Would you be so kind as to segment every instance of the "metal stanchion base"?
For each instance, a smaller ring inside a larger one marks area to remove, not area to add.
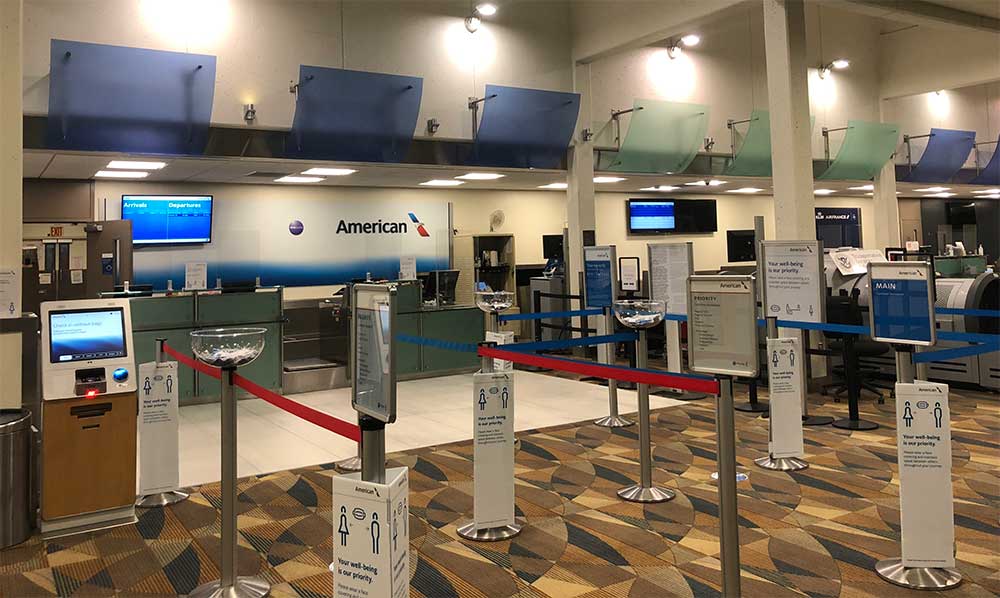
[[[675,498],[676,493],[669,489],[658,487],[644,487],[637,484],[620,489],[616,494],[624,500],[631,502],[644,503],[656,503],[665,502]]]
[[[736,481],[739,482],[747,481],[749,478],[748,474],[744,472],[736,472]],[[719,474],[717,471],[710,474],[710,478],[717,481],[719,478]]]
[[[178,490],[170,491],[151,494],[138,497],[135,503],[135,507],[148,508],[158,508],[177,503],[189,498],[189,494]]]
[[[519,522],[509,525],[492,528],[476,529],[475,522],[469,522],[457,528],[457,534],[461,537],[470,541],[485,542],[499,541],[508,539],[516,536],[523,530],[523,524]]]
[[[755,464],[764,469],[779,471],[797,471],[806,469],[809,466],[807,462],[799,458],[793,457],[779,457],[775,458],[770,456],[766,456],[754,460]]]
[[[595,421],[594,424],[599,426],[612,428],[625,427],[633,425],[636,423],[621,416],[613,416],[609,415]]]
[[[221,581],[210,582],[197,587],[189,594],[189,598],[262,598],[268,596],[271,590],[270,584],[262,578],[256,577],[238,577],[232,587],[221,587]]]
[[[354,456],[335,463],[335,467],[341,471],[350,472],[356,472],[361,471],[361,461],[360,457]]]
[[[805,426],[820,426],[832,424],[834,422],[834,418],[830,416],[812,415],[807,416],[803,416],[802,425]]]
[[[684,401],[691,401],[703,399],[708,396],[707,394],[667,388],[656,392],[655,394],[662,397]]]
[[[734,406],[735,410],[743,412],[756,413],[763,413],[769,411],[769,405],[761,402],[755,403],[746,402],[748,403],[741,403]]]
[[[880,426],[876,423],[864,420],[853,420],[848,418],[834,421],[831,426],[842,429],[865,431],[877,429]]]
[[[878,561],[875,566],[876,573],[883,579],[895,585],[912,589],[923,590],[946,590],[958,586],[962,580],[960,572],[952,568],[942,568],[920,567],[908,568],[903,566],[901,558],[892,558]]]

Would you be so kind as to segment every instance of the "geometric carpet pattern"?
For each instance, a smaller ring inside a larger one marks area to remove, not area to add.
[[[652,412],[654,482],[677,490],[676,500],[646,506],[619,500],[615,491],[638,480],[638,439],[635,427],[610,430],[583,423],[517,433],[522,445],[516,456],[516,512],[527,524],[520,536],[500,543],[473,543],[460,540],[455,530],[472,512],[472,447],[469,441],[390,454],[390,465],[410,467],[411,596],[418,598],[477,597],[661,598],[720,597],[717,490],[709,475],[715,470],[714,401],[707,399]],[[926,596],[884,583],[872,570],[877,560],[899,554],[899,509],[892,399],[881,406],[865,403],[863,417],[882,425],[877,431],[852,432],[826,427],[805,429],[807,470],[791,473],[764,471],[751,462],[767,451],[767,420],[736,412],[738,465],[750,478],[738,484],[743,595],[751,598]],[[196,487],[189,500],[164,509],[141,510],[138,525],[45,542],[36,537],[23,545],[0,552],[0,596],[176,596],[218,576],[219,484]],[[272,595],[312,598],[331,596],[331,465],[246,478],[239,482],[240,575],[260,574],[274,585]],[[1000,596],[1000,407],[993,396],[953,391],[951,404],[957,560],[964,584],[942,595],[950,598]],[[846,406],[830,402],[812,411],[845,416]]]

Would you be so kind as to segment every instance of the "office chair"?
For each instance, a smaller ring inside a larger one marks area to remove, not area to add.
[[[828,339],[828,347],[831,353],[840,353],[844,365],[833,367],[833,375],[841,377],[841,381],[824,385],[821,390],[822,394],[833,393],[835,400],[839,402],[839,397],[849,391],[851,382],[856,384],[859,391],[866,390],[875,395],[879,404],[884,404],[885,400],[882,390],[872,382],[876,370],[860,367],[859,358],[883,355],[890,350],[889,345],[853,334],[846,333],[824,332],[824,336]],[[829,323],[853,325],[863,325],[863,317],[857,298],[859,293],[856,289],[850,297],[842,290],[840,295],[828,295],[826,302],[826,316]]]

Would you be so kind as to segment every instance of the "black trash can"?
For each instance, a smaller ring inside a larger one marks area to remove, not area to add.
[[[31,413],[23,409],[2,409],[0,413],[0,550],[26,541],[30,536],[32,527],[31,498]]]

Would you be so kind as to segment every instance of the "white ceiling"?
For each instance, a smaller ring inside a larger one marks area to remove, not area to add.
[[[347,176],[329,177],[313,185],[388,188],[422,188],[420,183],[433,179],[450,179],[473,171],[504,173],[504,178],[488,181],[468,181],[456,188],[466,190],[535,190],[540,186],[555,182],[566,182],[566,172],[561,170],[482,168],[456,166],[321,162],[275,159],[243,158],[170,158],[87,152],[55,152],[39,150],[24,150],[24,178],[90,180],[113,159],[163,160],[168,165],[140,180],[147,182],[264,184],[276,184],[273,179],[281,175],[298,174],[312,167],[347,167],[357,169],[356,173]],[[704,178],[691,175],[673,175],[600,173],[611,176],[623,176],[626,180],[616,183],[595,185],[598,191],[639,193],[642,188],[664,185],[679,186],[670,194],[693,193],[719,193],[743,187],[764,188],[763,195],[772,191],[770,178],[718,176],[727,184],[711,188],[683,185]],[[956,198],[973,198],[971,191],[984,188],[976,185],[899,183],[897,187],[901,197],[922,197],[927,194],[915,190],[935,186],[950,187]],[[815,188],[836,190],[833,196],[865,196],[866,191],[848,189],[866,184],[858,181],[816,181]]]

